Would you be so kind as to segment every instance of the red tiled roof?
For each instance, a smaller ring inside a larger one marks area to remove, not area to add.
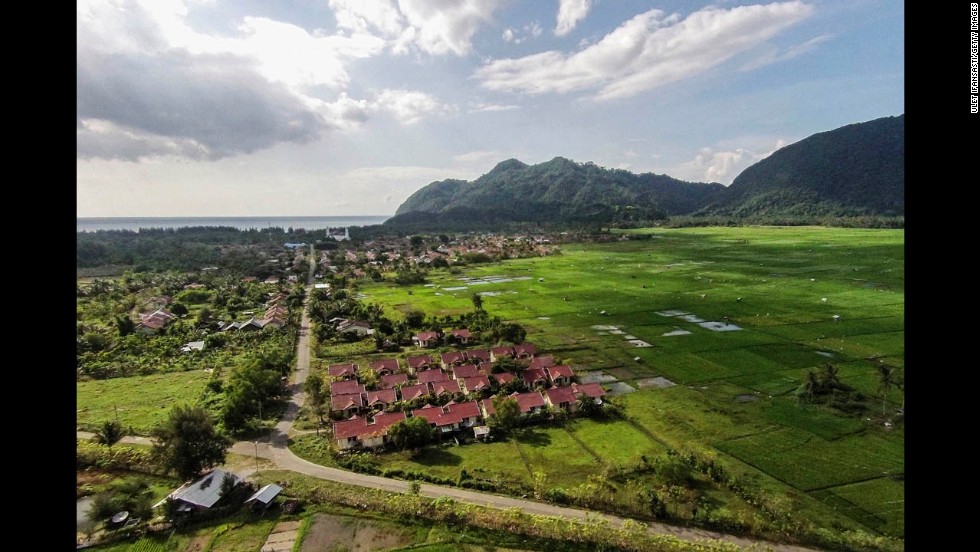
[[[475,377],[481,375],[481,372],[477,366],[469,364],[464,364],[464,365],[452,368],[453,378],[458,380],[462,379]]]
[[[416,373],[419,383],[431,383],[448,380],[451,378],[440,369],[436,368],[434,369],[424,370]]]
[[[429,405],[412,411],[413,417],[420,417],[425,419],[438,427],[447,426],[461,423],[468,418],[476,419],[482,417],[481,410],[476,400],[462,403],[450,403],[442,407]]]
[[[357,393],[365,393],[365,386],[361,384],[356,380],[347,380],[345,381],[340,381],[331,383],[330,390],[331,395],[337,395]]]
[[[429,394],[428,384],[424,383],[416,384],[417,385],[404,386],[400,388],[400,393],[402,400],[411,400]]]
[[[391,404],[397,401],[396,391],[393,389],[380,389],[382,390],[371,391],[367,391],[366,404],[369,406],[373,406],[374,404],[379,402],[383,404]]]
[[[358,393],[356,394],[343,394],[331,395],[331,411],[342,411],[352,407],[364,407],[365,405],[362,395]]]
[[[358,368],[356,364],[350,363],[348,364],[342,364],[330,365],[328,368],[328,374],[333,377],[343,377],[347,375],[356,375]]]
[[[455,329],[451,332],[454,337],[458,337],[469,338],[471,334],[470,334],[469,330],[464,328],[465,329]]]
[[[530,385],[532,385],[540,381],[548,381],[544,369],[538,368],[527,368],[521,372],[521,376],[524,381]]]
[[[389,389],[401,385],[407,384],[408,380],[408,375],[403,373],[396,374],[393,374],[382,376],[379,381],[379,387],[383,389]]]
[[[428,355],[421,355],[419,356],[411,356],[407,357],[407,362],[410,368],[417,369],[422,366],[426,364],[431,364],[433,359]]]
[[[499,384],[503,385],[507,383],[516,379],[515,374],[510,372],[502,372],[500,373],[495,373],[490,375],[490,377],[494,378]]]
[[[449,365],[458,362],[462,362],[466,360],[466,356],[464,352],[446,352],[440,354],[441,359],[444,364]]]
[[[544,368],[553,366],[557,363],[552,355],[545,355],[541,356],[532,358],[530,366],[533,368]]]
[[[545,369],[550,378],[553,380],[560,377],[572,378],[574,374],[570,366],[562,365],[556,366],[551,366]]]
[[[490,362],[490,354],[489,350],[477,349],[466,351],[466,355],[467,359],[471,361],[477,359],[483,362]]]
[[[394,357],[389,359],[385,359],[373,361],[369,364],[371,368],[378,372],[382,371],[383,369],[387,369],[392,372],[397,372],[399,369],[398,361]]]
[[[528,413],[535,407],[542,407],[546,406],[543,398],[539,392],[529,392],[527,393],[514,393],[509,396],[516,400],[522,413]]]
[[[459,384],[460,382],[456,380],[447,380],[445,381],[440,381],[431,383],[431,387],[434,395],[439,395],[446,392],[451,393],[461,392]]]
[[[366,418],[355,418],[347,421],[335,422],[333,426],[334,439],[346,439],[352,437],[361,437],[369,435],[384,434],[390,426],[407,418],[403,412],[396,412],[390,413],[379,414],[374,417],[373,421],[369,423]]]
[[[492,402],[492,400],[481,400],[479,402],[481,409],[486,417],[492,416],[495,412]]]
[[[537,349],[535,345],[531,343],[523,343],[525,344],[515,345],[514,348],[515,354],[519,356],[523,354],[532,355],[537,354]]]
[[[512,346],[502,346],[500,347],[495,347],[491,348],[492,355],[496,358],[503,356],[514,356],[514,350]]]
[[[581,393],[593,398],[604,396],[606,393],[599,383],[588,383],[586,384],[572,384],[572,389],[576,394]]]
[[[438,332],[427,331],[429,332],[421,332],[414,336],[413,337],[414,340],[424,341],[428,341],[439,338]]]
[[[549,402],[556,407],[562,403],[567,403],[571,404],[576,402],[576,395],[572,388],[568,387],[556,387],[547,389],[546,392]]]
[[[472,393],[490,387],[490,383],[488,377],[481,375],[474,377],[468,377],[463,379],[463,385],[468,393]]]

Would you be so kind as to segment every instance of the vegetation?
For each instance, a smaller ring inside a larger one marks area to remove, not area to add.
[[[153,448],[153,455],[165,471],[174,473],[183,480],[193,478],[204,470],[224,462],[227,449],[231,443],[230,439],[218,433],[207,411],[202,408],[178,404],[173,407],[166,422],[153,430],[152,435],[155,440]]]

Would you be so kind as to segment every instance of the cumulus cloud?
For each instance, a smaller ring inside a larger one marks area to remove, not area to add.
[[[502,33],[502,37],[505,42],[519,44],[525,41],[529,38],[537,38],[543,33],[543,29],[538,22],[533,22],[520,28],[507,27]]]
[[[344,67],[349,60],[381,53],[384,41],[367,35],[333,36],[311,33],[293,25],[257,17],[245,17],[233,35],[211,35],[195,31],[188,23],[188,6],[178,0],[79,0],[77,7],[77,149],[79,158],[107,158],[133,160],[151,156],[174,155],[199,159],[214,159],[264,149],[283,142],[305,143],[316,139],[327,129],[348,127],[364,119],[365,109],[342,94],[350,80]],[[324,86],[341,94],[332,104],[312,96],[307,90]]]
[[[453,157],[454,162],[467,163],[481,162],[489,160],[499,159],[503,157],[502,153],[496,150],[477,150],[458,155]]]
[[[786,140],[779,139],[774,142],[770,142],[771,146],[767,147],[760,144],[752,149],[741,147],[724,150],[718,150],[708,147],[702,148],[696,155],[694,159],[667,170],[666,173],[673,177],[685,180],[705,182],[718,182],[728,185],[746,168],[770,155],[787,144]]]
[[[507,111],[520,108],[520,106],[511,104],[497,104],[473,103],[467,111],[468,113],[491,112]]]
[[[594,99],[605,100],[627,97],[703,73],[736,55],[759,45],[786,28],[809,16],[814,9],[800,0],[787,2],[736,7],[729,9],[709,7],[690,14],[686,18],[654,9],[635,16],[594,44],[572,54],[550,51],[515,59],[491,60],[473,74],[484,87],[491,90],[534,94],[561,93],[597,89]]]
[[[432,96],[421,91],[386,89],[378,93],[372,107],[378,110],[388,112],[403,124],[409,125],[418,122],[425,116],[431,114],[452,114],[457,110],[451,105],[442,103]]]
[[[573,30],[581,20],[583,20],[591,9],[592,0],[560,0],[557,18],[557,24],[554,33],[558,36],[564,36]]]
[[[453,54],[459,56],[467,55],[472,49],[472,38],[481,25],[491,20],[494,13],[503,5],[506,0],[461,0],[452,2],[425,0],[329,0],[329,5],[334,12],[338,27],[357,32],[372,32],[381,35],[390,45],[394,53],[406,53],[413,49],[433,55]]]

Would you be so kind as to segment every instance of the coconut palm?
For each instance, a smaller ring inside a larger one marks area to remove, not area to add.
[[[895,368],[884,364],[879,364],[877,368],[877,372],[879,388],[882,392],[883,408],[883,417],[886,413],[888,391],[893,388],[900,388],[902,384],[895,372]]]
[[[112,446],[121,440],[124,435],[123,429],[120,423],[116,421],[106,421],[95,431],[95,438],[98,443],[104,444],[111,450]]]

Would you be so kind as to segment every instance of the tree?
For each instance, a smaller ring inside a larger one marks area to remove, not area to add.
[[[494,415],[491,419],[491,423],[501,432],[506,432],[515,427],[517,424],[521,414],[519,405],[514,397],[504,396],[498,396],[493,398]]]
[[[408,312],[405,316],[406,322],[410,328],[414,329],[421,328],[425,320],[425,314],[423,311],[413,310]]]
[[[413,248],[417,248],[422,246],[424,241],[422,237],[417,235],[416,236],[412,236],[410,239],[410,243]]]
[[[526,366],[522,364],[512,357],[506,356],[502,356],[494,361],[491,368],[491,373],[500,373],[507,372],[516,373],[524,369]]]
[[[231,443],[230,439],[218,433],[207,411],[200,407],[178,404],[171,409],[167,420],[154,428],[150,433],[154,440],[153,455],[165,471],[175,474],[182,479],[189,479],[199,475],[201,471],[224,462],[227,450]]]
[[[526,336],[526,330],[521,326],[515,323],[506,323],[501,326],[499,330],[499,337],[503,340],[517,344],[523,343]]]
[[[188,308],[181,303],[174,303],[171,307],[171,312],[175,315],[180,316],[185,316],[188,312]]]
[[[476,311],[483,311],[483,301],[482,296],[478,293],[474,293],[471,298],[472,303]]]
[[[435,429],[431,427],[430,422],[422,417],[413,417],[398,422],[389,427],[388,431],[388,435],[392,443],[399,448],[417,450],[434,441],[435,437]]]
[[[96,442],[106,445],[111,450],[113,445],[120,441],[124,435],[123,427],[118,421],[106,421],[95,431],[95,436]]]
[[[895,368],[884,364],[879,364],[877,368],[877,373],[879,385],[879,389],[882,391],[883,411],[883,417],[886,413],[888,391],[894,387],[901,387],[901,383],[895,373]]]
[[[135,324],[128,315],[120,315],[115,318],[115,322],[120,336],[121,337],[131,334],[135,331]]]

